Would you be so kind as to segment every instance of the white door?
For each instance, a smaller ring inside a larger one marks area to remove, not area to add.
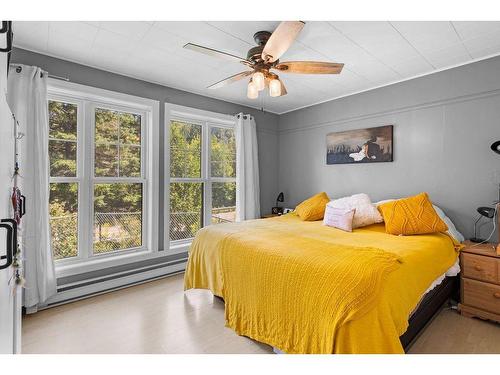
[[[15,142],[14,133],[14,128],[11,113],[6,101],[7,79],[7,58],[6,53],[0,53],[0,219],[12,218],[12,210],[10,200],[10,196],[12,189],[12,175],[14,171],[14,146]],[[0,353],[16,353],[20,352],[21,296],[15,285],[13,267],[11,266],[0,270]],[[7,230],[4,228],[0,228],[0,256],[6,256],[7,244]],[[1,259],[0,264],[5,264],[6,259]]]

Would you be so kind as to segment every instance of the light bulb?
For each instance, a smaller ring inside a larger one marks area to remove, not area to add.
[[[250,99],[257,99],[258,97],[258,91],[256,85],[252,82],[254,81],[250,81],[248,84],[247,89],[247,97]]]
[[[258,91],[260,91],[264,89],[265,87],[265,77],[263,73],[261,72],[255,72],[252,77],[252,81],[255,85]]]
[[[271,97],[277,97],[281,95],[281,82],[277,79],[272,79],[269,83],[269,93]]]

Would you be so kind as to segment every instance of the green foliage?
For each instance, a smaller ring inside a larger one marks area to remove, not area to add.
[[[73,104],[51,101],[49,101],[49,154],[51,155],[50,172],[51,176],[76,176],[76,156],[77,148],[76,144],[77,136],[77,106]]]
[[[50,216],[60,216],[69,215],[77,213],[78,209],[78,183],[50,183]]]
[[[184,182],[180,183],[170,183],[170,239],[175,240],[193,237],[197,230],[201,229],[203,217],[203,208],[202,204],[203,198],[203,184],[194,182]]]
[[[230,129],[213,127],[211,130],[211,173],[212,177],[236,177],[236,147],[234,130]]]
[[[114,111],[98,108],[95,112],[95,175],[99,177],[139,177],[141,174],[141,116],[134,114]]]
[[[178,178],[201,178],[201,133],[202,127],[199,125],[180,122],[172,121],[170,125],[170,176]]]
[[[142,183],[103,183],[94,185],[94,253],[100,253],[141,246],[142,240]]]
[[[94,186],[94,212],[103,213],[111,213],[115,212],[120,213],[127,213],[142,212],[142,183],[101,183]]]
[[[78,183],[50,183],[50,205],[49,207],[51,219],[50,223],[51,229],[53,253],[55,259],[60,259],[77,256],[77,250],[78,241],[77,230],[78,192]]]
[[[235,207],[236,205],[236,182],[213,182],[212,185],[212,208]]]
[[[53,139],[66,140],[71,140],[76,141],[77,137],[77,105],[55,101],[49,101],[49,137]]]
[[[234,130],[232,129],[212,127],[211,130],[211,144],[210,148],[211,154],[211,173],[212,177],[236,177],[236,146]],[[218,209],[226,207],[236,207],[236,182],[212,182],[212,205],[213,209]]]
[[[49,140],[49,153],[51,157],[50,168],[50,175],[60,177],[75,177],[77,169],[76,162],[77,147],[76,142],[53,140]]]

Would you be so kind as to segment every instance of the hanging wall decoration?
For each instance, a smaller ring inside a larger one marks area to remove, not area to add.
[[[328,165],[333,164],[367,163],[382,162],[393,162],[393,125],[329,133],[326,137],[327,151],[326,160]]]

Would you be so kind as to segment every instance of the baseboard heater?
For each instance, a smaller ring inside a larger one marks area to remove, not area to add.
[[[47,304],[42,307],[42,309],[53,307],[67,303],[87,298],[121,289],[170,276],[184,272],[187,258],[179,259],[143,267],[136,269],[120,272],[100,277],[80,281],[58,286],[56,295],[50,298]]]

